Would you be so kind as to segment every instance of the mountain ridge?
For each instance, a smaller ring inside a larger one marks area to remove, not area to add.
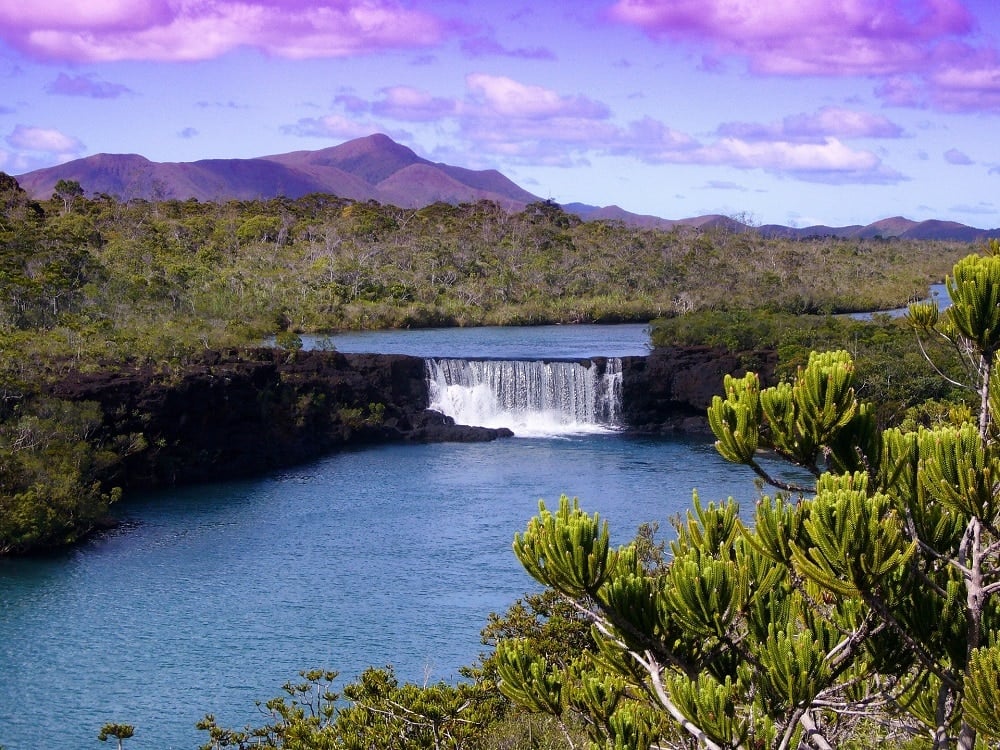
[[[297,198],[310,193],[328,193],[358,201],[373,200],[406,208],[417,208],[437,202],[456,203],[491,200],[514,212],[541,200],[496,170],[474,170],[428,160],[383,134],[377,133],[318,150],[303,150],[245,159],[206,159],[190,162],[154,162],[139,154],[98,154],[15,176],[20,186],[36,199],[49,199],[58,180],[76,180],[88,194],[109,194],[121,199],[248,200],[281,197]],[[602,207],[570,202],[562,207],[586,220],[620,221],[634,227],[670,229],[675,227],[714,228],[742,232],[752,228],[766,236],[798,239],[820,235],[852,239],[889,238],[976,242],[1000,235],[1000,229],[982,229],[951,221],[937,220],[914,221],[900,216],[885,218],[867,225],[793,227],[774,224],[752,227],[719,213],[678,219],[631,213],[616,205]]]

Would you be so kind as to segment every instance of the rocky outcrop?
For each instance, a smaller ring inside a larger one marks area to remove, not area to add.
[[[430,410],[424,359],[401,355],[351,354],[323,351],[289,351],[265,348],[204,353],[199,360],[169,369],[120,365],[93,373],[72,373],[51,387],[52,395],[71,400],[99,402],[104,422],[92,439],[122,457],[113,465],[109,483],[134,488],[248,476],[314,459],[348,445],[400,442],[484,441],[512,435],[509,430],[455,424],[451,418]],[[708,347],[675,347],[654,350],[649,356],[623,358],[623,420],[629,430],[646,433],[695,432],[707,430],[705,412],[713,396],[722,392],[724,375],[756,370],[768,381],[776,358],[769,353],[739,354]]]
[[[399,355],[342,354],[335,352],[258,349],[205,353],[200,360],[167,372],[141,367],[123,367],[92,373],[76,373],[60,380],[51,391],[60,398],[99,402],[105,421],[94,439],[124,454],[109,481],[131,487],[202,481],[251,475],[319,457],[345,445],[397,441],[483,441],[511,435],[510,431],[457,425],[449,417],[427,410],[428,398],[423,359]]]
[[[648,357],[623,357],[623,420],[630,430],[646,433],[703,432],[708,431],[706,411],[714,395],[723,394],[723,381],[726,374],[740,376],[751,370],[758,372],[764,385],[772,381],[777,357],[773,351],[760,351],[735,353],[725,349],[703,346],[655,348]]]

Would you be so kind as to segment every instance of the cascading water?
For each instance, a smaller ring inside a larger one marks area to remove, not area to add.
[[[506,361],[450,359],[431,359],[426,361],[430,395],[430,407],[454,418],[457,423],[490,427],[507,427],[519,436],[544,436],[613,430],[620,424],[622,369],[621,359],[608,358],[603,360],[573,361]]]

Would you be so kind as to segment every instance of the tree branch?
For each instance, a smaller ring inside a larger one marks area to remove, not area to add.
[[[685,717],[673,702],[667,693],[662,681],[662,670],[651,654],[647,650],[645,659],[636,652],[628,651],[636,661],[649,675],[656,697],[683,729],[709,750],[722,750],[722,747],[710,739],[706,733]]]
[[[756,474],[768,484],[784,491],[801,494],[811,494],[815,492],[815,487],[810,488],[791,483],[788,483],[773,477],[761,466],[756,461],[751,459],[748,465]],[[808,470],[810,467],[802,467]],[[802,465],[797,463],[795,465]]]
[[[804,740],[809,742],[815,746],[819,750],[833,750],[833,748],[826,739],[822,732],[818,727],[810,712],[805,711],[798,721],[805,730],[805,735]]]

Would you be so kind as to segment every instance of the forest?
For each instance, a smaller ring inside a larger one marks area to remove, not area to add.
[[[742,352],[752,371],[757,350],[776,350],[783,384],[764,390],[752,377],[728,383],[708,417],[724,454],[778,490],[761,500],[753,528],[743,526],[729,505],[695,506],[688,518],[675,520],[669,546],[651,524],[623,549],[611,550],[599,520],[565,501],[555,513],[543,507],[514,544],[525,568],[548,588],[489,620],[483,642],[492,648],[459,685],[400,685],[390,669],[373,669],[339,689],[334,671],[309,671],[264,705],[267,723],[234,731],[205,717],[206,747],[359,748],[661,748],[868,747],[879,741],[907,748],[984,747],[998,735],[996,621],[998,531],[992,478],[997,469],[991,364],[998,348],[999,260],[964,243],[818,237],[795,241],[722,228],[650,230],[607,221],[585,222],[546,201],[512,214],[489,202],[407,209],[328,196],[224,203],[121,201],[109,195],[85,196],[77,183],[60,183],[50,201],[32,201],[7,174],[0,178],[0,554],[72,543],[105,517],[122,492],[105,481],[111,466],[139,443],[108,445],[92,441],[96,405],[53,398],[44,386],[72,373],[146,365],[168,373],[206,350],[258,345],[268,337],[294,351],[302,334],[364,328],[652,321],[653,344],[708,344]],[[926,297],[928,284],[961,275],[988,300],[965,290],[965,319],[917,305],[905,319],[852,320],[836,314],[896,308]],[[754,462],[758,450],[770,450],[815,474],[815,487],[781,487]],[[132,726],[109,723],[100,738],[128,742]]]
[[[121,493],[104,481],[124,453],[142,448],[144,436],[138,433],[115,445],[90,441],[97,417],[94,405],[43,397],[44,386],[70,373],[146,365],[167,372],[207,350],[254,345],[273,335],[280,344],[296,348],[300,334],[346,329],[664,320],[653,339],[662,344],[671,329],[690,339],[704,320],[714,332],[739,330],[740,320],[798,319],[806,312],[827,320],[834,313],[895,307],[922,297],[969,248],[959,243],[817,238],[806,241],[767,239],[755,233],[716,229],[639,230],[616,222],[583,222],[551,202],[535,203],[514,215],[489,202],[408,209],[323,195],[249,202],[121,201],[109,195],[86,196],[78,183],[62,181],[49,201],[32,201],[11,176],[0,175],[0,410],[0,508],[0,554],[71,542],[98,522]],[[722,344],[742,350],[760,345],[759,330]],[[877,339],[898,340],[894,327],[883,325]]]

